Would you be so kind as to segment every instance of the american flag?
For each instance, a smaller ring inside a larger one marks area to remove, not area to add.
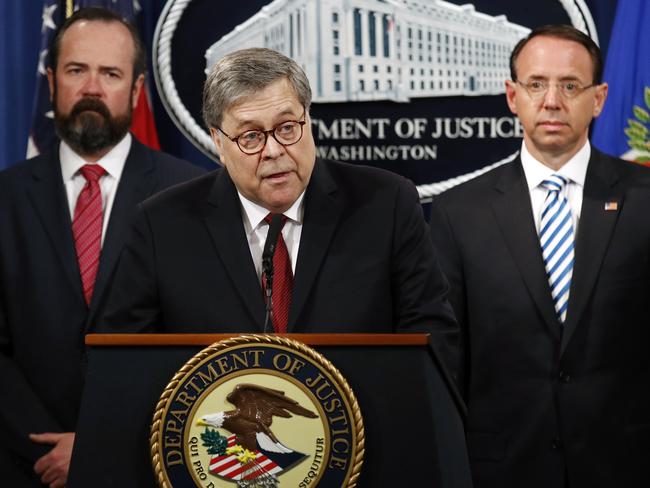
[[[41,42],[37,72],[37,80],[32,115],[32,124],[29,137],[27,151],[27,157],[32,157],[51,148],[57,141],[54,127],[53,114],[46,72],[48,51],[51,42],[58,28],[68,16],[80,8],[92,6],[103,7],[114,11],[137,26],[137,22],[142,9],[138,0],[45,0],[42,12]],[[143,143],[155,149],[159,149],[159,142],[151,108],[149,93],[145,81],[145,89],[141,91],[137,106],[133,113],[131,132]]]
[[[235,454],[228,454],[213,456],[210,462],[209,471],[215,475],[232,480],[249,480],[266,476],[275,475],[283,470],[280,466],[259,451],[255,451],[256,458],[252,461],[242,464]],[[232,435],[228,437],[228,447],[235,446],[236,435]]]

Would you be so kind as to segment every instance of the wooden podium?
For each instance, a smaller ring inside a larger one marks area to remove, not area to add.
[[[347,380],[358,400],[365,426],[365,456],[358,487],[428,486],[434,488],[471,488],[471,480],[464,435],[461,409],[457,395],[437,366],[427,335],[421,334],[288,334],[284,336],[311,346],[331,361]],[[169,381],[187,360],[209,344],[234,336],[232,334],[97,334],[86,336],[88,355],[87,372],[68,484],[69,488],[103,487],[142,488],[155,486],[149,444],[150,427],[155,405]]]

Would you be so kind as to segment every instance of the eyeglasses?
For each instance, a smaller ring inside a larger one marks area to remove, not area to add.
[[[576,97],[586,90],[598,85],[594,84],[583,86],[577,81],[563,81],[558,83],[553,84],[558,90],[562,97],[566,99],[571,99]],[[539,80],[534,80],[527,83],[522,83],[521,81],[517,81],[527,92],[532,99],[539,100],[545,96],[551,84],[550,82]]]
[[[261,152],[264,148],[270,135],[280,144],[285,147],[295,144],[300,141],[303,134],[303,127],[307,121],[304,120],[296,121],[291,120],[280,123],[271,129],[266,131],[258,130],[248,130],[237,136],[231,137],[219,127],[217,127],[227,138],[236,143],[241,151],[249,156]],[[301,119],[305,117],[305,112],[302,113]]]

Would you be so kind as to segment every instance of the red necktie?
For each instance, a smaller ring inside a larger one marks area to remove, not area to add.
[[[103,218],[101,190],[98,179],[107,172],[98,164],[86,164],[79,170],[87,181],[78,197],[75,208],[72,226],[73,235],[85,300],[87,304],[90,304],[98,268],[101,249],[101,241]]]
[[[293,283],[293,276],[291,263],[286,245],[281,232],[280,231],[273,259],[274,272],[273,277],[272,302],[272,321],[275,332],[282,333],[286,333],[290,306]],[[272,215],[270,214],[263,219],[270,225]],[[282,219],[282,228],[287,219],[283,214]],[[266,279],[263,277],[263,288],[266,289]]]

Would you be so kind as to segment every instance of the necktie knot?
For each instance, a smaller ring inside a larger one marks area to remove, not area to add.
[[[561,192],[568,183],[569,182],[568,178],[557,174],[553,174],[544,180],[541,184],[546,190],[550,191]]]
[[[97,164],[87,164],[83,166],[79,170],[84,177],[88,182],[97,182],[101,176],[102,176],[107,172],[101,165]]]
[[[274,216],[278,214],[270,213],[264,218],[265,222],[270,225],[272,221]],[[288,219],[284,214],[280,214],[281,220],[281,230],[284,226],[284,225]]]

